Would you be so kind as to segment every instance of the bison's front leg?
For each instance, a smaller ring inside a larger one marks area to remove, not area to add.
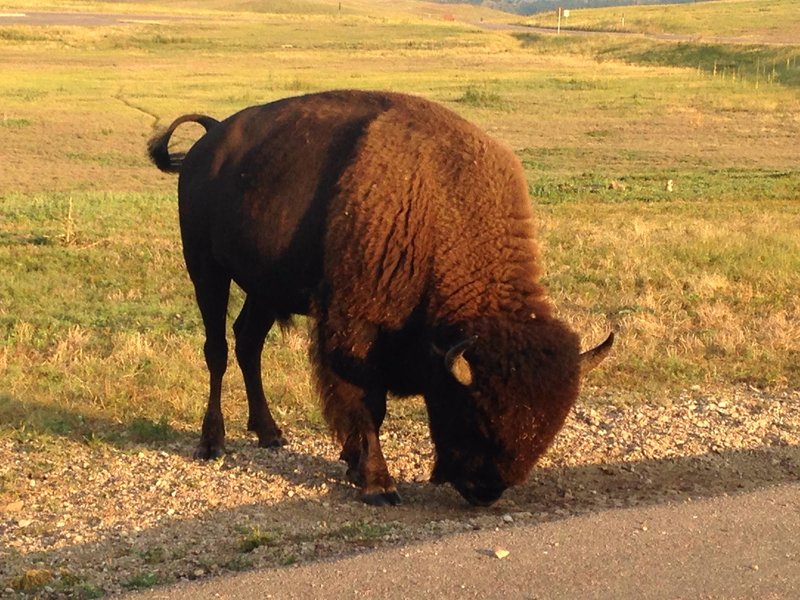
[[[396,489],[395,483],[388,471],[380,446],[379,437],[377,431],[371,431],[363,434],[359,433],[350,434],[344,443],[340,458],[348,464],[347,477],[355,485],[361,488],[361,498],[365,503],[373,505],[397,505],[401,503],[401,499]]]
[[[386,390],[366,390],[345,380],[324,365],[317,365],[317,373],[323,400],[323,411],[327,421],[343,446],[341,457],[348,465],[348,479],[361,488],[361,499],[367,504],[380,506],[401,504],[394,480],[389,473],[380,445],[379,431],[385,412]]]

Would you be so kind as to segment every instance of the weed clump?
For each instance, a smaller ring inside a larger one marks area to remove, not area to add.
[[[456,101],[465,105],[477,108],[482,108],[505,109],[508,105],[507,101],[499,94],[495,92],[473,86],[469,86],[464,91],[462,95]]]

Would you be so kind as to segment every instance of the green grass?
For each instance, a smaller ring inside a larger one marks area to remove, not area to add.
[[[729,169],[701,171],[689,170],[684,167],[669,169],[662,168],[632,174],[616,169],[603,170],[563,176],[545,171],[542,166],[542,157],[538,155],[529,159],[525,151],[522,155],[523,164],[529,167],[529,194],[540,204],[558,204],[584,198],[610,203],[687,201],[685,202],[734,202],[744,197],[752,201],[783,200],[793,198],[800,183],[800,173],[793,171],[779,171],[771,172],[763,170]]]
[[[725,81],[753,88],[775,84],[790,86],[800,85],[800,37],[797,45],[776,46],[752,43],[729,44],[701,41],[675,41],[629,37],[604,36],[589,38],[566,35],[559,36],[537,33],[516,33],[515,37],[527,48],[540,53],[556,52],[591,57],[598,62],[609,61],[622,61],[633,65],[684,68]],[[598,85],[575,80],[574,85]]]
[[[174,178],[159,173],[146,161],[145,146],[153,127],[186,112],[203,112],[222,117],[251,104],[328,88],[392,89],[419,94],[446,104],[509,144],[522,160],[540,221],[545,280],[561,314],[591,344],[616,327],[619,344],[605,367],[593,373],[589,383],[622,397],[668,397],[691,385],[798,387],[796,291],[800,262],[796,140],[800,134],[796,48],[603,37],[589,39],[484,31],[463,22],[449,23],[412,2],[354,2],[342,16],[327,1],[246,3],[247,14],[234,4],[186,1],[170,5],[177,15],[195,7],[197,19],[93,28],[0,26],[0,48],[12,68],[0,71],[3,149],[15,163],[0,174],[0,435],[29,439],[71,438],[90,444],[163,445],[195,437],[207,394],[201,325],[180,250]],[[265,384],[276,418],[290,428],[324,429],[307,363],[305,322],[289,332],[271,331],[264,353]],[[224,389],[228,430],[245,429],[246,407],[241,379],[232,359]],[[50,2],[13,2],[8,9],[63,8],[164,12],[164,5]],[[181,129],[176,144],[187,147],[200,131]],[[424,414],[401,407],[391,409],[402,418],[421,420]],[[237,293],[229,313],[233,319],[242,298]],[[731,21],[723,32],[737,32]]]

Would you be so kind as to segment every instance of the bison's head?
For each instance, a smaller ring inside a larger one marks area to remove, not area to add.
[[[443,358],[426,396],[432,438],[436,449],[436,460],[431,481],[437,483],[450,483],[469,502],[476,505],[488,505],[496,501],[509,486],[520,483],[525,479],[536,461],[547,448],[562,425],[578,394],[580,375],[597,365],[609,351],[613,342],[613,334],[599,346],[580,355],[578,337],[562,322],[550,319],[531,319],[529,323],[506,330],[487,329],[453,347]]]

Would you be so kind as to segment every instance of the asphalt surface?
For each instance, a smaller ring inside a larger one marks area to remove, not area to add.
[[[93,27],[119,25],[146,22],[155,22],[186,19],[186,17],[167,15],[98,13],[84,12],[24,12],[0,11],[0,25],[61,26],[72,26]]]
[[[173,598],[248,600],[252,599],[363,598],[398,599],[425,598],[558,600],[593,599],[726,599],[800,599],[800,482],[746,494],[640,508],[612,510],[538,525],[462,534],[434,541],[386,549],[339,560],[236,574],[181,584],[126,596],[130,600],[151,600]],[[507,550],[508,555],[498,559],[497,549]]]

